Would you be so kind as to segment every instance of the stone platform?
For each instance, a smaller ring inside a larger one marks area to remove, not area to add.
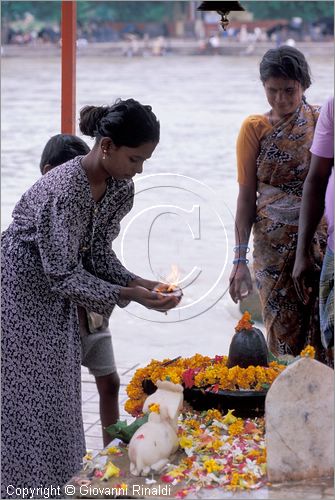
[[[314,500],[335,499],[333,478],[326,478],[322,480],[310,480],[306,481],[274,484],[255,490],[231,492],[221,488],[209,489],[203,489],[196,493],[192,493],[187,496],[188,499],[224,499],[232,498],[236,500],[243,499],[255,500],[259,499],[280,500]],[[171,491],[162,489],[167,484],[158,482],[150,484],[143,478],[135,478],[130,475],[126,452],[122,457],[113,457],[113,462],[126,472],[126,477],[105,481],[95,479],[91,484],[91,488],[98,488],[89,490],[84,486],[80,489],[77,484],[73,496],[69,494],[67,498],[173,498],[176,493],[176,487],[171,487]],[[87,368],[82,368],[82,384],[83,416],[87,448],[95,456],[94,460],[101,460],[100,453],[103,449],[102,434],[99,413],[99,398],[96,387],[94,377],[89,374]],[[130,422],[134,419],[123,410],[124,404],[127,398],[126,387],[133,375],[138,365],[118,367],[121,381],[120,394],[120,419]],[[127,483],[127,495],[115,495],[116,491],[112,484]],[[84,480],[88,472],[81,471],[80,475]],[[163,494],[159,495],[159,484]],[[73,480],[68,483],[74,485]],[[180,483],[177,490],[181,489]]]

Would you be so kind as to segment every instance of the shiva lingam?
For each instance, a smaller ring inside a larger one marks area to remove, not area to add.
[[[224,31],[225,31],[229,23],[227,15],[232,11],[245,11],[238,1],[204,1],[196,10],[203,11],[215,11],[221,16],[221,20],[220,24]]]

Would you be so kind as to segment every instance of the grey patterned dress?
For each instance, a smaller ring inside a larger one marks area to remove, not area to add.
[[[7,498],[6,487],[11,484],[20,487],[62,486],[80,467],[85,448],[81,409],[80,366],[80,343],[77,306],[108,316],[116,304],[124,306],[119,300],[120,286],[126,286],[134,276],[123,267],[111,249],[112,241],[120,232],[120,221],[132,208],[134,191],[133,182],[108,179],[106,195],[98,204],[93,200],[88,179],[81,165],[81,157],[77,157],[45,175],[24,194],[14,209],[12,223],[2,236],[2,447],[2,498]]]

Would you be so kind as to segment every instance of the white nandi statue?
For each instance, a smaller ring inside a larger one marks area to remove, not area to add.
[[[138,429],[130,440],[128,451],[130,462],[130,472],[134,475],[139,476],[141,475],[146,476],[151,471],[160,472],[168,462],[170,455],[176,452],[179,446],[179,441],[177,435],[178,422],[178,417],[183,405],[183,387],[179,384],[175,384],[168,381],[157,381],[157,391],[148,397],[145,402],[143,408],[144,413],[148,412],[153,404],[159,408],[159,413],[151,412],[147,422]]]

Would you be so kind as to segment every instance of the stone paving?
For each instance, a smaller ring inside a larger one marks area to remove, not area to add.
[[[82,408],[87,450],[91,450],[95,454],[103,449],[102,431],[101,427],[99,409],[99,397],[94,377],[90,375],[87,368],[82,367]],[[128,367],[124,366],[118,366],[118,371],[120,378],[120,392],[119,396],[120,418],[122,420],[133,421],[132,417],[124,411],[124,404],[127,398],[126,391],[126,387],[133,375],[138,365],[137,363],[136,365]]]

